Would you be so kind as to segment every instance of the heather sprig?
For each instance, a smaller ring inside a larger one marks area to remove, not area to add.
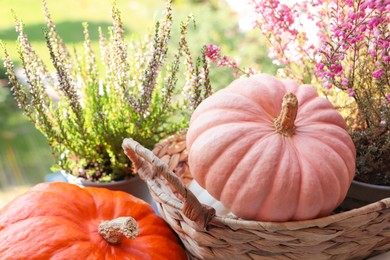
[[[185,62],[187,70],[186,75],[186,84],[183,90],[183,94],[186,96],[189,96],[189,102],[188,106],[193,109],[197,107],[204,98],[211,94],[211,90],[209,86],[210,82],[208,78],[209,70],[207,61],[203,58],[199,57],[196,61],[193,60],[186,37],[188,32],[188,28],[190,21],[194,21],[194,26],[196,26],[195,22],[192,16],[188,16],[186,21],[182,22],[180,26],[181,30],[181,36],[179,44],[180,50],[183,54],[185,58]],[[203,90],[199,87],[203,84],[206,86]],[[201,59],[204,63],[204,67],[201,66]],[[202,56],[204,57],[204,52],[202,52]]]
[[[34,51],[23,28],[23,23],[17,19],[16,28],[18,33],[19,53],[27,85],[16,76],[13,62],[4,46],[4,62],[12,88],[13,94],[19,106],[42,133],[46,136],[55,156],[57,167],[90,180],[101,181],[119,180],[133,176],[130,162],[123,152],[121,145],[124,138],[131,137],[150,149],[159,140],[186,128],[188,120],[193,108],[192,103],[199,102],[211,93],[210,81],[208,77],[208,65],[202,53],[194,62],[186,39],[187,32],[182,29],[182,35],[176,51],[171,56],[168,50],[173,20],[172,13],[172,0],[167,1],[164,17],[156,23],[154,32],[147,34],[142,38],[134,36],[127,42],[119,10],[113,4],[112,13],[113,24],[108,29],[107,36],[99,27],[99,46],[96,53],[92,45],[87,24],[83,23],[84,46],[82,50],[76,49],[71,53],[59,35],[52,20],[45,0],[43,0],[43,11],[47,25],[44,32],[54,71],[52,73]],[[190,80],[182,85],[192,86],[187,97],[181,85],[177,84],[182,73]],[[195,100],[191,93],[198,93]],[[187,65],[181,68],[183,62]]]
[[[146,115],[149,113],[148,108],[150,104],[156,83],[158,79],[160,67],[163,65],[166,59],[168,50],[168,43],[170,39],[171,35],[172,17],[172,7],[169,1],[166,8],[164,18],[162,22],[163,23],[157,22],[155,29],[155,33],[153,39],[153,52],[148,62],[148,69],[144,71],[139,89],[140,93],[139,98],[135,102],[138,113]]]
[[[239,62],[235,59],[227,55],[222,54],[220,46],[212,44],[209,44],[205,45],[203,50],[205,57],[207,57],[211,62],[215,64],[219,67],[227,67],[233,69],[234,73],[232,74],[237,78],[241,76],[247,77],[251,75],[253,75],[257,73],[254,69],[250,68],[243,68],[239,66]]]

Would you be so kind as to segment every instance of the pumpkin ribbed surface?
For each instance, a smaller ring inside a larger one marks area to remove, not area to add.
[[[177,237],[165,222],[155,214],[151,206],[145,202],[121,191],[112,191],[101,188],[81,188],[75,185],[66,183],[43,183],[34,187],[26,193],[18,197],[0,210],[0,259],[7,259],[143,259],[188,259]],[[110,220],[131,215],[138,225],[139,233],[134,239],[124,239],[120,244],[114,245],[107,242],[98,232],[99,225],[106,220]]]
[[[267,221],[304,220],[327,215],[343,201],[355,173],[355,150],[354,145],[346,129],[346,124],[343,118],[325,98],[319,97],[314,87],[306,85],[299,86],[294,81],[278,79],[268,75],[261,74],[244,79],[235,80],[228,87],[217,92],[202,102],[192,115],[187,135],[188,160],[191,173],[200,185],[240,218]],[[298,103],[292,126],[290,121],[289,131],[279,130],[275,121],[283,114],[282,107],[283,100],[287,93],[293,93]]]

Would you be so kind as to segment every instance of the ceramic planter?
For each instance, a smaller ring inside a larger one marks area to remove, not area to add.
[[[345,210],[355,209],[375,202],[385,198],[390,198],[390,186],[385,186],[369,184],[359,181],[353,180],[346,197],[342,204],[339,206]]]
[[[112,190],[124,191],[134,196],[139,198],[152,205],[155,210],[157,209],[154,201],[153,200],[146,183],[137,176],[127,180],[118,181],[107,183],[102,183],[89,181],[75,176],[71,174],[61,171],[61,172],[65,177],[69,183],[75,184],[81,187],[93,187],[106,188]]]

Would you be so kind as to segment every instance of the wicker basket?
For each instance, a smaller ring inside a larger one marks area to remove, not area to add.
[[[319,259],[362,259],[386,252],[390,249],[390,198],[382,200],[364,207],[312,220],[279,223],[275,222],[267,222],[249,221],[220,216],[216,216],[213,208],[200,204],[194,195],[184,186],[192,179],[188,167],[184,133],[169,138],[159,143],[152,152],[131,139],[124,139],[123,147],[127,155],[133,162],[141,177],[147,182],[148,186],[162,216],[182,240],[188,254],[191,259]]]

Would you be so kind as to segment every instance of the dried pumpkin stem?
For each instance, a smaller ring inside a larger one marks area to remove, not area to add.
[[[295,132],[295,127],[294,123],[297,115],[298,107],[298,101],[296,96],[292,93],[288,93],[284,96],[282,104],[282,109],[279,115],[274,121],[274,125],[277,132],[286,136],[292,136]]]
[[[129,238],[134,239],[139,233],[138,225],[135,219],[131,217],[120,217],[113,220],[108,221],[104,221],[99,225],[98,229],[98,233],[109,243],[113,245],[119,245],[124,238]]]

